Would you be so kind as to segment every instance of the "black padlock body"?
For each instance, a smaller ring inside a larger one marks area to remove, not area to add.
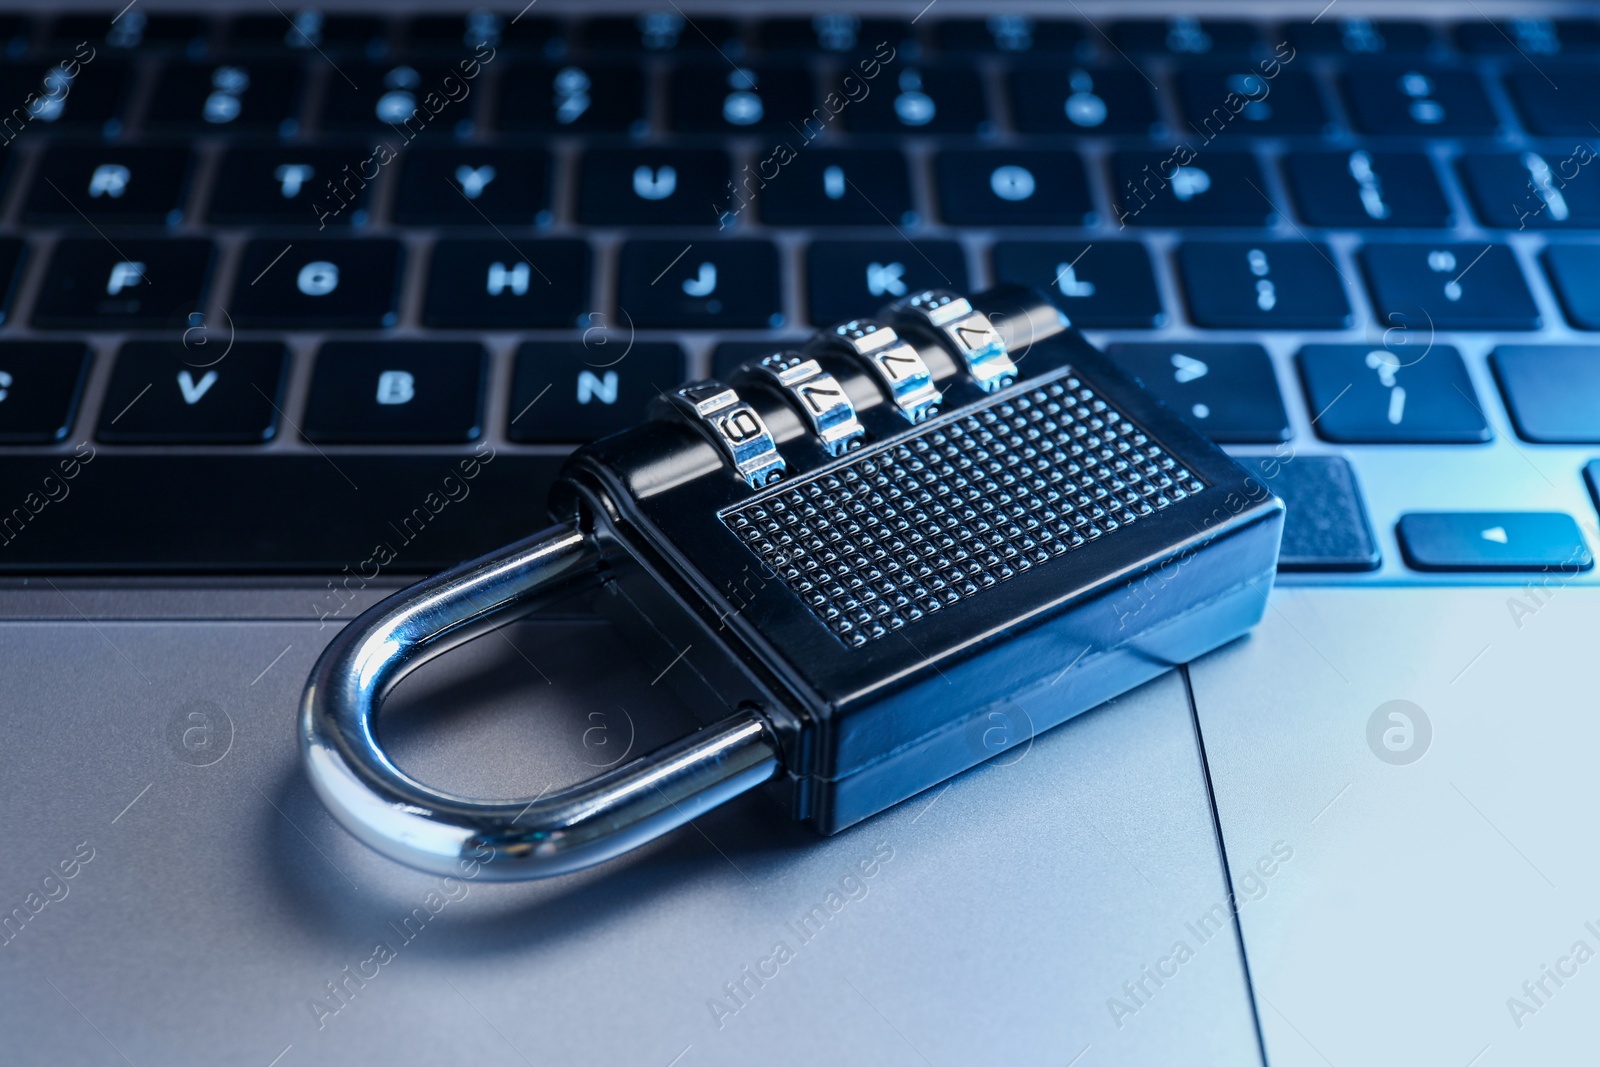
[[[860,406],[866,444],[836,460],[820,448],[779,395],[740,390],[772,429],[789,468],[777,483],[752,490],[697,427],[665,414],[574,452],[553,497],[556,517],[583,522],[607,551],[611,606],[630,621],[644,659],[673,668],[664,676],[712,721],[738,704],[759,704],[781,742],[786,772],[778,790],[790,813],[834,833],[1247,632],[1260,618],[1274,577],[1283,504],[1213,444],[1121,374],[1073,329],[1028,344],[1016,384],[990,396],[966,379],[934,335],[902,330],[940,373],[944,412],[912,426],[842,361],[827,362]],[[1078,519],[1093,513],[1072,503],[1117,483],[1134,492],[1121,518],[1100,500],[1114,526],[1090,538]],[[832,611],[854,616],[843,631]]]

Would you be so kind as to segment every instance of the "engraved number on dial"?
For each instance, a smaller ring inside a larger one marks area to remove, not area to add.
[[[723,436],[735,444],[740,444],[766,433],[765,429],[751,411],[740,409],[718,420],[718,427]]]
[[[960,340],[969,348],[975,350],[980,349],[998,340],[998,336],[991,326],[986,324],[970,326],[960,324],[955,328]]]
[[[819,415],[829,411],[843,395],[842,389],[819,383],[801,383],[795,389],[813,412]]]
[[[879,363],[894,381],[901,381],[912,375],[917,374],[922,371],[923,366],[919,356],[913,355],[902,355],[891,351],[876,356]]]

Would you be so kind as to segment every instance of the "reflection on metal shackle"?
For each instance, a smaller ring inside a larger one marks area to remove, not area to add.
[[[374,720],[383,698],[402,677],[431,658],[529,613],[545,595],[593,572],[600,556],[591,542],[571,525],[559,525],[489,556],[459,566],[391,596],[356,619],[332,641],[319,660],[305,692],[300,721],[302,749],[315,790],[341,823],[372,848],[407,865],[437,874],[458,874],[461,861],[482,860],[481,845],[494,849],[481,876],[494,881],[550,877],[602,862],[660,835],[773,776],[778,756],[758,715],[743,713],[574,787],[540,798],[491,803],[443,793],[414,780],[393,764],[375,737]]]

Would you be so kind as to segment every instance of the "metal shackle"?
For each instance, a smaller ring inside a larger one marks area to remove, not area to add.
[[[777,748],[760,716],[745,710],[610,771],[553,794],[511,801],[489,801],[445,793],[411,778],[391,761],[375,732],[375,717],[387,693],[410,671],[450,649],[526,615],[552,590],[593,574],[600,554],[572,524],[562,524],[418,583],[383,600],[347,625],[320,655],[304,694],[299,722],[302,753],[315,792],[344,827],[376,851],[415,868],[437,874],[459,874],[463,864],[481,863],[481,878],[506,882],[555,876],[605,861],[663,834],[771,778],[778,768]]]

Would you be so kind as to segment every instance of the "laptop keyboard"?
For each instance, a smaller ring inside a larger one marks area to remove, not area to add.
[[[1292,477],[1264,474],[1291,506],[1284,569],[1331,573],[1373,570],[1383,555],[1349,459],[1366,449],[1483,448],[1508,426],[1517,451],[1600,444],[1600,349],[1583,342],[1600,324],[1600,175],[1589,140],[1600,126],[1600,20],[1522,18],[1493,22],[1149,20],[815,16],[744,21],[669,12],[571,19],[513,12],[393,19],[300,10],[218,18],[125,10],[120,16],[0,17],[0,204],[0,572],[349,572],[387,540],[395,573],[436,569],[543,525],[543,494],[570,447],[632,423],[656,393],[917,289],[1016,281],[1044,289],[1127,369],[1239,454],[1306,455]],[[1418,575],[1542,566],[1567,535],[1532,512],[1492,523],[1541,544],[1452,546],[1461,529],[1419,511],[1398,522],[1399,565]],[[1562,451],[1563,477],[1580,486],[1585,462]]]

